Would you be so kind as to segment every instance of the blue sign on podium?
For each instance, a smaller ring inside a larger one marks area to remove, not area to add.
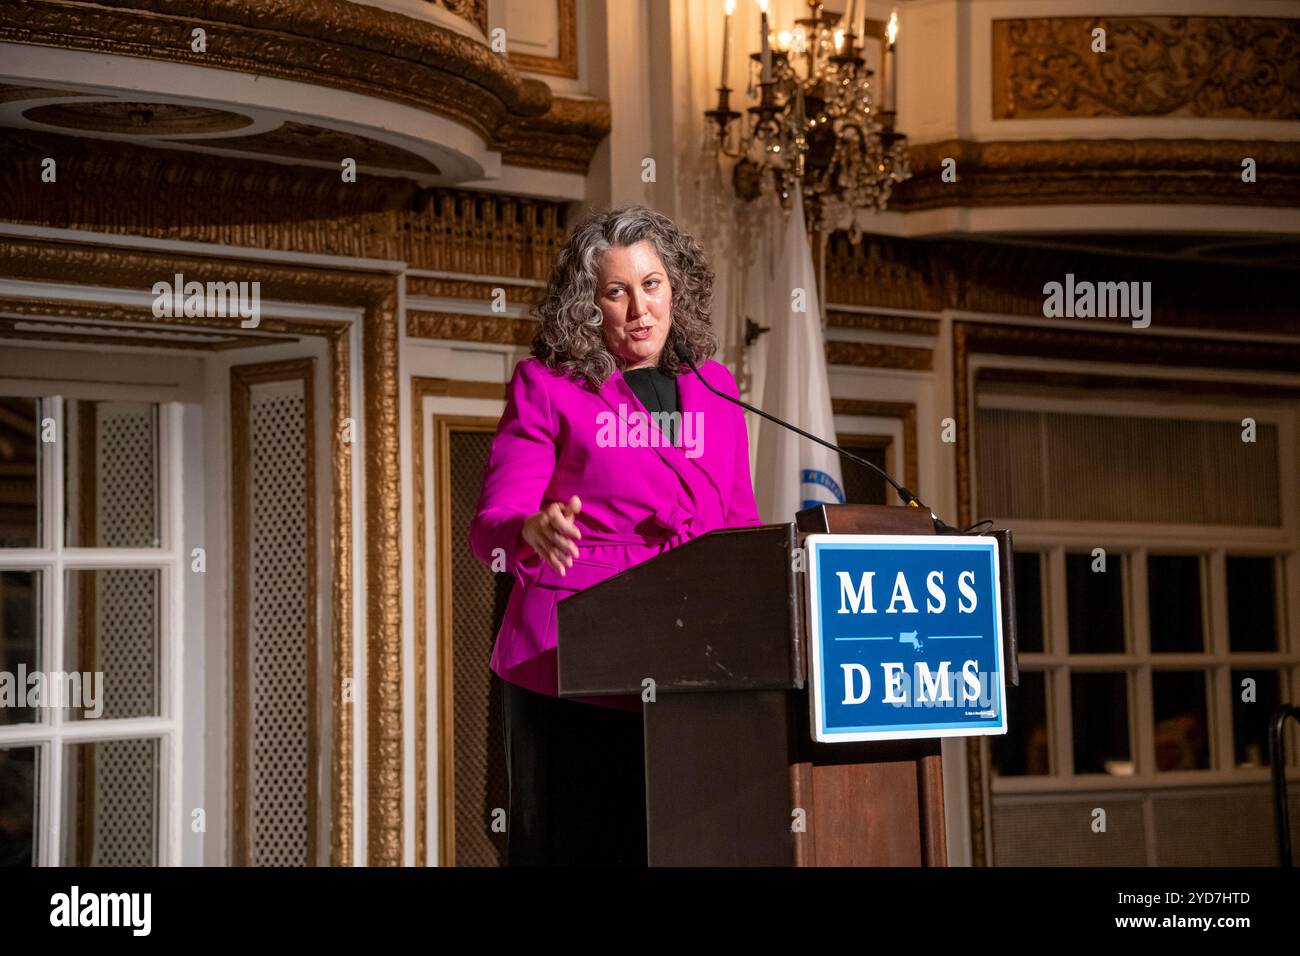
[[[809,624],[810,688],[814,740],[836,742],[1005,734],[1006,730],[998,550],[997,539],[985,536],[915,536],[815,534],[806,537]]]

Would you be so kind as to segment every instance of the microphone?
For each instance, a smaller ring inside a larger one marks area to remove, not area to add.
[[[673,343],[673,350],[680,360],[690,367],[700,381],[712,392],[722,398],[762,417],[872,470],[893,487],[904,504],[910,507],[919,507],[930,513],[937,532],[955,533],[916,495],[895,480],[885,471],[874,463],[820,438],[737,398],[730,396],[711,385],[699,371],[686,344],[680,340]]]

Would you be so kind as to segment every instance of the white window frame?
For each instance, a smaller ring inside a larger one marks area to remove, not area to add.
[[[158,496],[159,548],[70,548],[64,544],[63,443],[65,435],[64,396],[56,383],[44,383],[37,389],[26,383],[0,382],[0,393],[39,399],[38,421],[54,419],[56,441],[39,443],[39,514],[41,542],[40,548],[0,549],[0,570],[34,570],[40,572],[39,658],[41,671],[63,671],[64,571],[124,568],[159,570],[158,673],[159,708],[157,717],[66,720],[60,707],[44,708],[39,723],[0,726],[0,748],[36,747],[35,866],[69,865],[61,859],[64,791],[64,750],[66,745],[125,739],[157,739],[159,816],[155,822],[156,866],[179,864],[184,820],[181,811],[182,773],[182,681],[184,658],[182,608],[187,560],[183,552],[183,507],[182,466],[183,410],[181,402],[141,398],[158,406]],[[101,400],[79,387],[75,400]],[[121,394],[104,395],[102,400],[117,400]]]
[[[1234,759],[1230,678],[1232,669],[1278,670],[1282,700],[1294,705],[1300,698],[1300,602],[1287,597],[1300,593],[1300,526],[1294,494],[1297,466],[1288,451],[1295,448],[1299,415],[1269,403],[1208,405],[1195,403],[1089,399],[1086,413],[1151,418],[1189,418],[1239,421],[1246,414],[1278,428],[1281,527],[1261,527],[1030,521],[975,514],[1014,529],[1016,550],[1042,553],[1044,652],[1019,654],[1021,671],[1044,671],[1050,771],[1047,775],[989,776],[992,796],[1072,794],[1101,791],[1146,792],[1171,788],[1268,784],[1272,768],[1236,768]],[[1074,774],[1071,673],[1084,671],[1126,672],[1128,679],[1130,754],[1135,766],[1133,775]],[[1069,654],[1065,554],[1105,548],[1110,573],[1123,573],[1126,650],[1123,654]],[[1203,619],[1206,649],[1200,653],[1151,653],[1145,557],[1151,554],[1203,554]],[[1208,672],[1207,699],[1210,769],[1158,772],[1155,761],[1152,671],[1178,669]],[[1275,599],[1277,603],[1278,649],[1272,652],[1229,652],[1226,563],[1228,555],[1276,556]],[[989,407],[1034,411],[1079,412],[1078,401],[1068,398],[984,393],[972,397],[972,412]],[[972,451],[972,502],[977,512],[976,459]],[[1293,760],[1286,768],[1287,780],[1300,780],[1300,769]]]

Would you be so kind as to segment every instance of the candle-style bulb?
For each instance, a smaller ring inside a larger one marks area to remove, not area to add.
[[[721,76],[720,88],[726,88],[729,69],[730,50],[731,38],[730,34],[731,26],[731,18],[735,8],[735,0],[724,0],[724,29]]]

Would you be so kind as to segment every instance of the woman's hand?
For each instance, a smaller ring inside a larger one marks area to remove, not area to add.
[[[526,519],[521,530],[521,539],[563,576],[574,558],[578,556],[578,547],[573,541],[582,537],[574,519],[581,509],[580,499],[574,494],[567,504],[552,502]]]

